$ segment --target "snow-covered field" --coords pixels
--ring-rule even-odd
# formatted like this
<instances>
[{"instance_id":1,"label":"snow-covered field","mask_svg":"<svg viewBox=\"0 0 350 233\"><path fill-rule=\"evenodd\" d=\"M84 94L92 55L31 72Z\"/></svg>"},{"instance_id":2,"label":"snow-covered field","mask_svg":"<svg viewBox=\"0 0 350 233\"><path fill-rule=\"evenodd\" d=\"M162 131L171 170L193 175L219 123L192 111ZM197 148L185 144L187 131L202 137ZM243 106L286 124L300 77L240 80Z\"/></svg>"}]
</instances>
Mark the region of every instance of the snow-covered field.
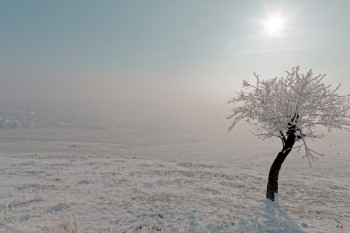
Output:
<instances>
[{"instance_id":1,"label":"snow-covered field","mask_svg":"<svg viewBox=\"0 0 350 233\"><path fill-rule=\"evenodd\" d=\"M279 142L266 141L258 143L252 134L250 141L232 133L221 138L209 137L198 137L193 133L180 134L128 131L120 132L116 131L104 132L96 130L43 129L27 130L0 130L0 232L214 232L350 232L350 160L348 138L334 138L318 142L314 148L325 153L325 156L314 162L310 169L307 160L301 158L303 153L294 151L289 155L280 172L279 193L279 207L265 201L265 190L269 168L281 146Z\"/></svg>"}]
</instances>

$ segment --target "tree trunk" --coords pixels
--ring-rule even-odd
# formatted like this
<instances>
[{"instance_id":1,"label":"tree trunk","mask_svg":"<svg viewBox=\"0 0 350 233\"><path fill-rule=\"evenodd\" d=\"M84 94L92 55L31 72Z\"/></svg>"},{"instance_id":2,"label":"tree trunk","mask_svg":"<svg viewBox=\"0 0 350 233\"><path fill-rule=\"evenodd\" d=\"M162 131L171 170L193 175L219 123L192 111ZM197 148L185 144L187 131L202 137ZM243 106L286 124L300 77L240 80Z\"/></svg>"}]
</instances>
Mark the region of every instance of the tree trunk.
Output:
<instances>
[{"instance_id":1,"label":"tree trunk","mask_svg":"<svg viewBox=\"0 0 350 233\"><path fill-rule=\"evenodd\" d=\"M269 200L274 201L274 197L278 192L278 180L279 172L281 168L282 164L292 149L296 140L296 125L294 124L289 124L288 130L287 133L287 138L284 142L283 144L283 148L281 152L279 152L270 169L268 181L266 194L266 198L271 199ZM294 118L291 120L294 121Z\"/></svg>"}]
</instances>

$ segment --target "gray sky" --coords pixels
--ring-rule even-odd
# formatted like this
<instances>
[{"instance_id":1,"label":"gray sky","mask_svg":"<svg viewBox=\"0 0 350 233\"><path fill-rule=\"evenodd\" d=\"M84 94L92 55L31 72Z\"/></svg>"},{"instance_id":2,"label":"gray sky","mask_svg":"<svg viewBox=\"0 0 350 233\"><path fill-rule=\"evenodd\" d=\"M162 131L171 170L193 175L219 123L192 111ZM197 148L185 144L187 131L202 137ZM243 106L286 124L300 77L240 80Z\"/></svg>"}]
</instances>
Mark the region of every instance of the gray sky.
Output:
<instances>
[{"instance_id":1,"label":"gray sky","mask_svg":"<svg viewBox=\"0 0 350 233\"><path fill-rule=\"evenodd\" d=\"M81 100L108 101L122 103L137 103L176 104L194 103L204 107L208 105L224 106L233 91L239 89L243 79L253 80L253 72L257 71L265 78L284 75L284 70L290 70L293 66L300 65L303 72L311 68L317 73L327 73L326 82L332 84L343 83L343 91L350 91L350 82L348 76L350 72L350 29L350 1L339 1L314 0L304 1L232 1L185 0L175 1L152 0L146 1L137 0L123 1L70 1L66 0L54 1L39 0L31 1L0 0L0 26L1 30L0 43L0 99L9 101L14 100ZM285 20L280 36L269 36L263 33L265 20L268 16L278 14Z\"/></svg>"}]
</instances>

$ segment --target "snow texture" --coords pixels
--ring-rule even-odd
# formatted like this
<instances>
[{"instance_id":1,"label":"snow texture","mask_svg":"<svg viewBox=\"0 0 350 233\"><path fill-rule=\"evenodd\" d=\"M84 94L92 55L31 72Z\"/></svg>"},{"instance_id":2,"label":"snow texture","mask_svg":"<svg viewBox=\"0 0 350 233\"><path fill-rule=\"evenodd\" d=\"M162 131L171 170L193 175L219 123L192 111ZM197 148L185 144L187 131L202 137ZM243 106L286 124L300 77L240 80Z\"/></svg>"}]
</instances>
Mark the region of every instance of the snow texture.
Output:
<instances>
[{"instance_id":1,"label":"snow texture","mask_svg":"<svg viewBox=\"0 0 350 233\"><path fill-rule=\"evenodd\" d=\"M89 132L90 140L84 134L66 130L66 132L41 129L31 131L15 130L5 130L0 132L0 232L194 232L350 232L349 167L350 163L349 146L336 140L320 144L327 156L317 161L311 169L296 151L292 151L282 168L280 175L279 204L265 199L268 170L280 146L278 142L257 144L207 142L209 141L187 142L180 136L171 143L158 144L150 142L138 143L136 139L129 142L117 143L97 130ZM96 138L109 138L108 142L95 141ZM153 132L148 137L155 138L160 136Z\"/></svg>"}]
</instances>

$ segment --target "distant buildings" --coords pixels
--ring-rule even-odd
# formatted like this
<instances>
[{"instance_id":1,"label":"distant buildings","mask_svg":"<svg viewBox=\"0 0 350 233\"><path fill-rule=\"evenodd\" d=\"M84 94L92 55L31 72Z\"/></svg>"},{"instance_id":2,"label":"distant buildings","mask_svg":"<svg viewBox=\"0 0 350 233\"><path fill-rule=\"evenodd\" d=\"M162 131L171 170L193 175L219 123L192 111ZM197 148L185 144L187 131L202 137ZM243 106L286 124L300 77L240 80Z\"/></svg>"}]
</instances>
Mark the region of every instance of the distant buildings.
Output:
<instances>
[{"instance_id":1,"label":"distant buildings","mask_svg":"<svg viewBox=\"0 0 350 233\"><path fill-rule=\"evenodd\" d=\"M110 120L102 119L96 116L99 112L93 109L87 104L69 104L53 102L18 103L0 102L0 128L27 128L58 127L111 127L113 123Z\"/></svg>"},{"instance_id":2,"label":"distant buildings","mask_svg":"<svg viewBox=\"0 0 350 233\"><path fill-rule=\"evenodd\" d=\"M0 117L0 128L36 128L37 126L36 120L34 119L29 118L25 118L17 119L14 117L15 118L5 119L1 119Z\"/></svg>"}]
</instances>

